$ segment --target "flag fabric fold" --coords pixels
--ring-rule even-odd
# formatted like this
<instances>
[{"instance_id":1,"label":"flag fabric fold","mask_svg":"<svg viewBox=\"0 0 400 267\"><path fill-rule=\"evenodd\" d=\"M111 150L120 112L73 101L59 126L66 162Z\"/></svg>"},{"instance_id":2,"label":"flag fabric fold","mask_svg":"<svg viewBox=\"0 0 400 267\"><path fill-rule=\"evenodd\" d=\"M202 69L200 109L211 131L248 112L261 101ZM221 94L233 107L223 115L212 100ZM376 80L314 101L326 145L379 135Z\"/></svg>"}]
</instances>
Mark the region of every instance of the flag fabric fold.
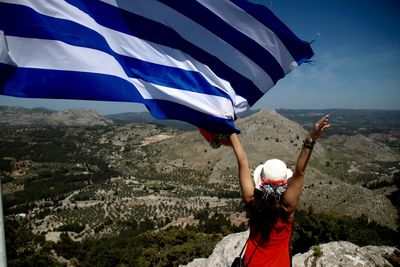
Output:
<instances>
[{"instance_id":1,"label":"flag fabric fold","mask_svg":"<svg viewBox=\"0 0 400 267\"><path fill-rule=\"evenodd\" d=\"M104 0L100 1L90 0L0 0L0 94L18 97L136 102L144 104L156 119L173 119L185 121L211 132L220 133L238 132L234 122L237 114L250 108L275 84L295 67L311 58L314 54L308 42L302 41L267 8L244 0L147 0Z\"/></svg>"}]
</instances>

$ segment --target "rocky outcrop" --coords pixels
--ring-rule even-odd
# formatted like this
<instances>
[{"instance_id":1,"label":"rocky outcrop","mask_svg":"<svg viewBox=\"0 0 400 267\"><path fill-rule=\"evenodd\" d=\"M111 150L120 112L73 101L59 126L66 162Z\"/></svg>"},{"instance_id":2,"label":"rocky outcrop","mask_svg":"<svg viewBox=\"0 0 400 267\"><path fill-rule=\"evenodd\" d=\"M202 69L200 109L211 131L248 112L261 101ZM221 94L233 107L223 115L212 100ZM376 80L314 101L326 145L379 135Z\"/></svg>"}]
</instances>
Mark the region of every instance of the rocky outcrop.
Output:
<instances>
[{"instance_id":1,"label":"rocky outcrop","mask_svg":"<svg viewBox=\"0 0 400 267\"><path fill-rule=\"evenodd\" d=\"M311 248L308 252L294 255L292 261L293 267L346 266L357 266L361 267L370 266L380 266L384 267L393 266L399 266L400 262L400 252L397 248L385 246L370 246L360 247L349 242L345 241L335 241ZM182 265L179 267L208 267L212 266L219 267L229 267L233 261L239 254L248 237L249 231L229 235L223 238L216 246L213 252L208 258L196 259L186 265Z\"/></svg>"},{"instance_id":2,"label":"rocky outcrop","mask_svg":"<svg viewBox=\"0 0 400 267\"><path fill-rule=\"evenodd\" d=\"M179 266L181 267L211 267L209 266L220 267L231 266L232 263L235 257L239 255L249 235L249 231L238 233L229 235L225 237L218 243L214 249L212 254L208 258L204 258L196 259L186 265Z\"/></svg>"},{"instance_id":3,"label":"rocky outcrop","mask_svg":"<svg viewBox=\"0 0 400 267\"><path fill-rule=\"evenodd\" d=\"M312 266L318 267L321 266L354 266L365 267L372 266L370 267L381 266L398 266L400 263L400 252L397 248L385 246L370 246L360 247L349 242L345 241L337 241L324 244L318 245L318 253L316 248L311 248L308 252L301 254L296 254L293 258L293 267Z\"/></svg>"}]
</instances>

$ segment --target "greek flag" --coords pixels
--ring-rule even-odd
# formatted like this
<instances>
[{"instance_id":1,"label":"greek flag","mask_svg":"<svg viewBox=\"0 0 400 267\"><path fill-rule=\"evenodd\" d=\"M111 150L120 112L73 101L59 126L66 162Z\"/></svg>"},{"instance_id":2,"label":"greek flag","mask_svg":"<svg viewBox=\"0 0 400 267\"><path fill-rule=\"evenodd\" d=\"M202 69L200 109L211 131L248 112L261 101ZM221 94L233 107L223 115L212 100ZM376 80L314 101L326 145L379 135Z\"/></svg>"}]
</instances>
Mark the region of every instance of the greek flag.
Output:
<instances>
[{"instance_id":1,"label":"greek flag","mask_svg":"<svg viewBox=\"0 0 400 267\"><path fill-rule=\"evenodd\" d=\"M183 120L213 133L237 132L234 122L237 113L247 110L293 68L313 57L313 52L309 44L296 37L268 8L242 0L53 0L0 0L0 94L18 97L136 102L144 104L155 118Z\"/></svg>"}]
</instances>

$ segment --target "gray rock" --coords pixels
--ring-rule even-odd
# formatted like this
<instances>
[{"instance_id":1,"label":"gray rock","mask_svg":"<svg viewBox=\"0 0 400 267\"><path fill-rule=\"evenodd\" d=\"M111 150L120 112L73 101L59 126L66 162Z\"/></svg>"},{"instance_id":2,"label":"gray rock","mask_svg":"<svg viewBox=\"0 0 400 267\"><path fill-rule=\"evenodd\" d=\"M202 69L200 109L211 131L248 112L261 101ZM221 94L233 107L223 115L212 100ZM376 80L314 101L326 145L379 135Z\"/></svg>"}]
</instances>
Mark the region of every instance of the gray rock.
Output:
<instances>
[{"instance_id":1,"label":"gray rock","mask_svg":"<svg viewBox=\"0 0 400 267\"><path fill-rule=\"evenodd\" d=\"M211 266L216 267L220 267L231 266L232 263L235 257L239 255L249 235L249 231L238 233L229 235L225 237L218 243L214 249L212 254L208 258L196 259L186 265L182 265L179 267L207 267Z\"/></svg>"},{"instance_id":2,"label":"gray rock","mask_svg":"<svg viewBox=\"0 0 400 267\"><path fill-rule=\"evenodd\" d=\"M329 267L330 266L357 266L361 267L376 266L394 266L384 257L390 257L395 254L398 255L399 251L397 248L384 246L372 246L360 247L349 242L345 241L337 241L319 245L322 255L318 257L314 256L314 250L312 247L308 252L301 254L296 254L293 258L293 267L312 266L316 267L321 266Z\"/></svg>"},{"instance_id":3,"label":"gray rock","mask_svg":"<svg viewBox=\"0 0 400 267\"><path fill-rule=\"evenodd\" d=\"M362 267L367 266L380 266L384 267L393 266L389 259L398 267L400 252L397 248L385 246L370 246L360 247L349 242L345 241L335 241L328 243L319 245L320 255L316 255L314 248L310 248L308 252L294 255L292 261L293 267L309 267L350 266L358 266ZM249 235L249 231L229 235L223 238L216 246L213 252L208 258L196 259L186 265L182 265L179 267L229 267L236 256L238 256Z\"/></svg>"}]
</instances>

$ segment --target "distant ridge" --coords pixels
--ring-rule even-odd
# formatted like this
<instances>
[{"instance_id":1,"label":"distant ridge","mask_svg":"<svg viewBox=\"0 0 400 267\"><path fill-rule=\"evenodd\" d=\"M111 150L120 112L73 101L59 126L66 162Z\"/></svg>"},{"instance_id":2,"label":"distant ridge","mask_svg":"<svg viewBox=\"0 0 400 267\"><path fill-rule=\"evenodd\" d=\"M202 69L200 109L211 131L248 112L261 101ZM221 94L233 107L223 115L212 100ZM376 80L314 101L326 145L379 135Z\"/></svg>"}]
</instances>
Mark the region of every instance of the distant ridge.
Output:
<instances>
[{"instance_id":1,"label":"distant ridge","mask_svg":"<svg viewBox=\"0 0 400 267\"><path fill-rule=\"evenodd\" d=\"M91 109L86 109L82 108L80 109L71 109L54 113L49 118L51 123L69 126L105 126L110 125L114 123L113 121L107 118L102 116L96 111Z\"/></svg>"},{"instance_id":2,"label":"distant ridge","mask_svg":"<svg viewBox=\"0 0 400 267\"><path fill-rule=\"evenodd\" d=\"M152 117L150 113L148 112L125 112L127 113L122 113L107 115L105 117L110 119L118 123L148 123L160 125L166 127L173 128L185 131L190 131L198 129L192 125L189 124L182 121L172 120L158 120Z\"/></svg>"},{"instance_id":3,"label":"distant ridge","mask_svg":"<svg viewBox=\"0 0 400 267\"><path fill-rule=\"evenodd\" d=\"M197 130L197 128L185 122L173 120L158 120L152 117L149 112L129 112L105 115L100 115L94 110L82 108L75 112L71 109L67 111L57 111L39 107L31 109L27 108L8 106L0 106L0 124L7 125L21 125L42 126L46 125L59 126L63 125L82 126L108 125L114 122L119 124L134 123L149 123L185 131L190 131ZM303 127L307 129L311 127L312 123L323 114L331 114L331 123L335 126L326 133L325 137L333 135L351 135L362 134L366 135L371 134L393 132L393 129L400 129L400 110L384 110L350 109L276 109L277 113L289 119L298 123ZM243 119L259 112L259 109L251 109L238 115L238 119ZM358 124L363 126L359 128L354 128L353 121L358 120ZM72 118L78 119L80 114L88 118L75 121ZM58 115L53 115L54 120L48 118L50 115L58 113ZM69 116L72 121L67 121Z\"/></svg>"},{"instance_id":4,"label":"distant ridge","mask_svg":"<svg viewBox=\"0 0 400 267\"><path fill-rule=\"evenodd\" d=\"M171 120L160 120L153 118L149 112L128 112L101 116L96 110L84 108L70 109L61 111L57 111L39 107L40 108L27 108L11 106L0 106L0 124L16 126L104 126L116 123L122 124L131 123L138 123L155 124L164 127L173 128L184 131L193 131L198 129L194 126L183 121ZM259 110L249 110L239 115L239 118L243 118L251 115L257 112Z\"/></svg>"},{"instance_id":5,"label":"distant ridge","mask_svg":"<svg viewBox=\"0 0 400 267\"><path fill-rule=\"evenodd\" d=\"M351 109L277 109L276 111L280 114L302 125L303 127L307 128L311 127L312 123L324 114L329 114L331 117L331 123L336 126L326 133L327 136L334 135L351 135L360 134L383 133L387 133L395 129L400 129L400 110ZM357 120L357 125L363 125L359 128L354 128L354 121Z\"/></svg>"},{"instance_id":6,"label":"distant ridge","mask_svg":"<svg viewBox=\"0 0 400 267\"><path fill-rule=\"evenodd\" d=\"M43 108L36 108L32 109L17 107L0 106L0 124L14 126L103 126L110 125L114 123L112 120L102 116L94 110L90 109L72 109L61 111L56 111Z\"/></svg>"}]
</instances>

